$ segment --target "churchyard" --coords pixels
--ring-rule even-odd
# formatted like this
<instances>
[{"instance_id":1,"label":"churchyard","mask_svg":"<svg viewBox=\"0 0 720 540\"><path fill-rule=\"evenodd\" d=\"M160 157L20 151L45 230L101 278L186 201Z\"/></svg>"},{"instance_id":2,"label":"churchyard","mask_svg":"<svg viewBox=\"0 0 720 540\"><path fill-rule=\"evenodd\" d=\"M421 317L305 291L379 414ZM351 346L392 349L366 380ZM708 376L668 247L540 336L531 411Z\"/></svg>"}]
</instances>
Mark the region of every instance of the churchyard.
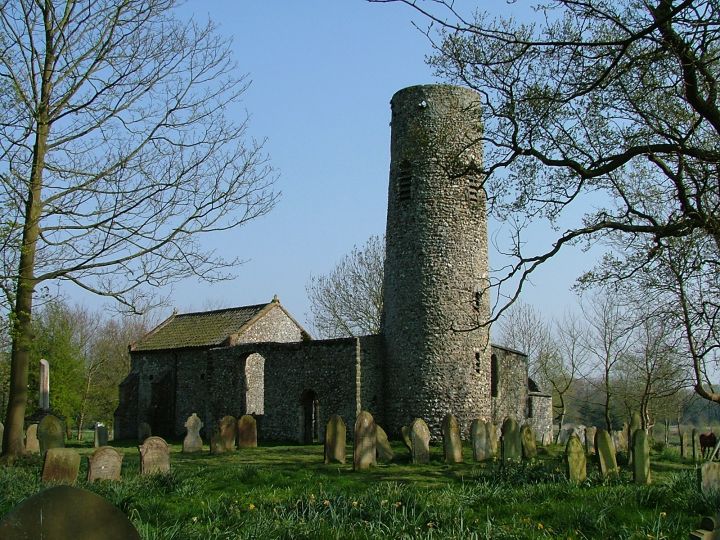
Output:
<instances>
[{"instance_id":1,"label":"churchyard","mask_svg":"<svg viewBox=\"0 0 720 540\"><path fill-rule=\"evenodd\" d=\"M618 454L619 474L602 475L595 457L586 455L583 445L570 436L571 461L586 458L585 476L569 472L564 445L537 446L535 456L504 464L499 456L477 463L477 450L466 441L459 452L455 442L444 448L443 440L432 440L427 452L422 450L425 428L416 426L408 430L415 457L403 442L382 443L384 459L375 459L374 445L360 447L354 461L353 442L349 439L343 455L336 441L328 455L322 445L270 445L247 443L241 448L220 448L222 436L214 438L216 453L211 453L207 440L200 449L184 441L169 441L169 471L154 457L151 465L160 469L154 474L144 474L137 441L109 441L121 457L120 480L88 481L89 459L96 450L91 436L83 443L68 441L68 447L81 457L76 486L98 494L124 513L144 539L314 538L631 538L684 538L699 525L702 516L711 514L720 506L720 496L700 491L696 469L691 458L681 458L676 447L654 444L650 456L651 484L639 483L624 451ZM0 467L0 517L48 485L43 483L43 463L39 453L22 458L14 467ZM155 437L147 440L143 453L159 447L158 456L166 451ZM506 450L515 456L529 451L522 446ZM361 427L368 435L377 434L367 421ZM119 471L111 470L108 479Z\"/></svg>"}]
</instances>

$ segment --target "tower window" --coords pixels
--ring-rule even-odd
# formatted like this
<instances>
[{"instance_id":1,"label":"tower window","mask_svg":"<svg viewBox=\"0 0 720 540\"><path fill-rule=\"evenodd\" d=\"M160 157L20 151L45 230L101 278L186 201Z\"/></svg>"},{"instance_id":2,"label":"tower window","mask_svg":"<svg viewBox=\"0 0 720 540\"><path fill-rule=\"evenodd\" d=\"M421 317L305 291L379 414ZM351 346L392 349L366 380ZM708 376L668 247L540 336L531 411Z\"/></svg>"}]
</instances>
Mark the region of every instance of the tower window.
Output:
<instances>
[{"instance_id":1,"label":"tower window","mask_svg":"<svg viewBox=\"0 0 720 540\"><path fill-rule=\"evenodd\" d=\"M409 200L411 196L412 172L412 166L408 160L404 160L400 163L397 175L397 192L398 200L401 201Z\"/></svg>"},{"instance_id":2,"label":"tower window","mask_svg":"<svg viewBox=\"0 0 720 540\"><path fill-rule=\"evenodd\" d=\"M498 397L498 362L497 357L494 353L491 357L491 375L490 379L491 387L491 397Z\"/></svg>"},{"instance_id":3,"label":"tower window","mask_svg":"<svg viewBox=\"0 0 720 540\"><path fill-rule=\"evenodd\" d=\"M474 294L474 309L479 311L481 307L482 295L481 291L476 291Z\"/></svg>"},{"instance_id":4,"label":"tower window","mask_svg":"<svg viewBox=\"0 0 720 540\"><path fill-rule=\"evenodd\" d=\"M480 352L475 351L475 361L474 366L475 372L480 375L482 371L481 358Z\"/></svg>"}]
</instances>

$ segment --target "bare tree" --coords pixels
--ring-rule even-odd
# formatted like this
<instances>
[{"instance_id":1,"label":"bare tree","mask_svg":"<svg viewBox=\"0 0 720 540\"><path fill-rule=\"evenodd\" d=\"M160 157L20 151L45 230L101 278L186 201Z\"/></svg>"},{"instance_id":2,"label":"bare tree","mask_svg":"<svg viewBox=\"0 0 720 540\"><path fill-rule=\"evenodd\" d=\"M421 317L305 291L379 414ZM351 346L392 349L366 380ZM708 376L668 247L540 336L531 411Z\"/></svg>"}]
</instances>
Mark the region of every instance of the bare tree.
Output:
<instances>
[{"instance_id":1,"label":"bare tree","mask_svg":"<svg viewBox=\"0 0 720 540\"><path fill-rule=\"evenodd\" d=\"M503 317L499 321L499 340L504 345L518 350L526 354L528 358L528 373L531 378L542 378L539 382L543 385L548 382L546 378L547 372L542 367L542 363L546 361L553 347L550 322L534 307L519 300L503 313Z\"/></svg>"},{"instance_id":2,"label":"bare tree","mask_svg":"<svg viewBox=\"0 0 720 540\"><path fill-rule=\"evenodd\" d=\"M202 248L201 234L232 229L269 211L276 199L271 187L274 176L258 143L245 141L246 121L231 123L232 107L248 85L243 77L237 78L228 43L215 33L212 24L203 26L173 18L174 0L0 0L0 79L10 92L0 103L0 206L4 212L1 281L13 319L10 399L3 442L3 455L11 459L23 452L22 426L26 403L33 295L46 283L58 279L100 295L110 296L132 309L142 309L148 300L147 289L193 275L212 280L226 278L234 263Z\"/></svg>"},{"instance_id":3,"label":"bare tree","mask_svg":"<svg viewBox=\"0 0 720 540\"><path fill-rule=\"evenodd\" d=\"M320 336L329 338L378 334L380 330L383 301L383 293L382 289L385 253L384 238L372 235L362 247L355 246L350 253L344 256L331 273L325 276L311 276L306 289L309 298L314 327Z\"/></svg>"}]
</instances>

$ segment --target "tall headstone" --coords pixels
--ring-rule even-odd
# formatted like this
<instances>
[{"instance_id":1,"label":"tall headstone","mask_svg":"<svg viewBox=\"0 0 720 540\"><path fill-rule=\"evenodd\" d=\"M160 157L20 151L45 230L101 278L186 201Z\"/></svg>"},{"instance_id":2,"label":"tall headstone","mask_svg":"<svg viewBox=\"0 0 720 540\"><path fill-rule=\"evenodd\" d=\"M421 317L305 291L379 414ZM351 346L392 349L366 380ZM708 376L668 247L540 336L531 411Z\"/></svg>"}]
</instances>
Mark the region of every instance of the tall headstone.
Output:
<instances>
[{"instance_id":1,"label":"tall headstone","mask_svg":"<svg viewBox=\"0 0 720 540\"><path fill-rule=\"evenodd\" d=\"M124 454L111 446L105 446L97 448L89 458L88 475L87 479L89 483L97 480L107 480L118 481L121 477L121 470Z\"/></svg>"},{"instance_id":2,"label":"tall headstone","mask_svg":"<svg viewBox=\"0 0 720 540\"><path fill-rule=\"evenodd\" d=\"M324 451L324 463L329 464L335 462L344 464L346 460L346 426L342 418L339 415L335 414L328 419L325 432Z\"/></svg>"},{"instance_id":3,"label":"tall headstone","mask_svg":"<svg viewBox=\"0 0 720 540\"><path fill-rule=\"evenodd\" d=\"M424 420L420 418L416 418L411 424L409 429L411 442L412 454L411 460L413 464L427 464L430 460L430 452L429 448L430 438L430 432L428 427Z\"/></svg>"},{"instance_id":4,"label":"tall headstone","mask_svg":"<svg viewBox=\"0 0 720 540\"><path fill-rule=\"evenodd\" d=\"M504 461L521 461L522 449L520 433L518 423L513 418L506 418L502 425L501 431L502 459Z\"/></svg>"},{"instance_id":5,"label":"tall headstone","mask_svg":"<svg viewBox=\"0 0 720 540\"><path fill-rule=\"evenodd\" d=\"M37 434L41 453L43 454L48 450L54 448L65 448L65 426L63 422L53 415L47 414L40 422L37 429Z\"/></svg>"},{"instance_id":6,"label":"tall headstone","mask_svg":"<svg viewBox=\"0 0 720 540\"><path fill-rule=\"evenodd\" d=\"M148 437L152 436L152 432L151 427L147 422L141 422L138 426L138 441L141 445Z\"/></svg>"},{"instance_id":7,"label":"tall headstone","mask_svg":"<svg viewBox=\"0 0 720 540\"><path fill-rule=\"evenodd\" d=\"M462 443L460 435L460 429L457 420L453 415L448 413L443 419L442 424L443 445L444 449L445 462L450 464L463 462L462 449Z\"/></svg>"},{"instance_id":8,"label":"tall headstone","mask_svg":"<svg viewBox=\"0 0 720 540\"><path fill-rule=\"evenodd\" d=\"M225 451L234 451L235 449L237 434L237 421L235 417L231 416L224 416L220 421L219 425L220 431L220 438L224 446Z\"/></svg>"},{"instance_id":9,"label":"tall headstone","mask_svg":"<svg viewBox=\"0 0 720 540\"><path fill-rule=\"evenodd\" d=\"M50 390L49 371L49 362L44 359L40 359L40 366L39 389L39 406L42 411L49 411L50 407L49 394Z\"/></svg>"},{"instance_id":10,"label":"tall headstone","mask_svg":"<svg viewBox=\"0 0 720 540\"><path fill-rule=\"evenodd\" d=\"M489 428L493 424L476 418L471 424L470 433L471 441L473 452L473 459L479 462L484 461L493 457L490 429Z\"/></svg>"},{"instance_id":11,"label":"tall headstone","mask_svg":"<svg viewBox=\"0 0 720 540\"><path fill-rule=\"evenodd\" d=\"M648 437L646 433L643 429L639 428L632 435L633 444L632 449L633 460L632 461L634 482L642 485L650 484L651 480L650 467L650 447Z\"/></svg>"},{"instance_id":12,"label":"tall headstone","mask_svg":"<svg viewBox=\"0 0 720 540\"><path fill-rule=\"evenodd\" d=\"M393 451L386 433L382 427L376 424L376 442L377 458L379 462L387 463L393 460L394 456L394 451Z\"/></svg>"},{"instance_id":13,"label":"tall headstone","mask_svg":"<svg viewBox=\"0 0 720 540\"><path fill-rule=\"evenodd\" d=\"M94 447L99 448L108 445L108 428L101 424L96 424L94 434Z\"/></svg>"},{"instance_id":14,"label":"tall headstone","mask_svg":"<svg viewBox=\"0 0 720 540\"><path fill-rule=\"evenodd\" d=\"M253 448L257 447L257 423L254 417L250 415L244 415L237 421L237 432L238 448Z\"/></svg>"},{"instance_id":15,"label":"tall headstone","mask_svg":"<svg viewBox=\"0 0 720 540\"><path fill-rule=\"evenodd\" d=\"M531 426L526 424L521 429L521 435L522 455L524 459L533 459L537 457L537 450L535 434Z\"/></svg>"},{"instance_id":16,"label":"tall headstone","mask_svg":"<svg viewBox=\"0 0 720 540\"><path fill-rule=\"evenodd\" d=\"M203 443L199 433L203 425L203 423L196 413L193 413L186 421L184 425L186 429L186 435L183 441L183 453L191 453L201 451L203 446Z\"/></svg>"},{"instance_id":17,"label":"tall headstone","mask_svg":"<svg viewBox=\"0 0 720 540\"><path fill-rule=\"evenodd\" d=\"M354 450L353 469L357 471L360 470L366 470L377 464L376 457L376 438L377 440L376 426L372 415L366 411L361 411L356 420L354 431Z\"/></svg>"},{"instance_id":18,"label":"tall headstone","mask_svg":"<svg viewBox=\"0 0 720 540\"><path fill-rule=\"evenodd\" d=\"M35 454L40 452L39 440L37 434L38 424L32 424L28 426L26 431L25 444L25 449L27 453Z\"/></svg>"},{"instance_id":19,"label":"tall headstone","mask_svg":"<svg viewBox=\"0 0 720 540\"><path fill-rule=\"evenodd\" d=\"M166 473L170 471L170 452L169 447L165 440L160 437L152 436L147 438L143 444L139 446L141 466L141 474L144 475L159 473Z\"/></svg>"},{"instance_id":20,"label":"tall headstone","mask_svg":"<svg viewBox=\"0 0 720 540\"><path fill-rule=\"evenodd\" d=\"M565 453L567 468L568 479L573 483L580 483L586 480L587 476L587 465L586 461L585 448L579 437L575 433L569 437L566 447Z\"/></svg>"},{"instance_id":21,"label":"tall headstone","mask_svg":"<svg viewBox=\"0 0 720 540\"><path fill-rule=\"evenodd\" d=\"M4 516L0 522L0 538L8 539L99 540L140 540L140 535L125 514L102 497L92 492L70 486L62 485L46 489L26 499Z\"/></svg>"},{"instance_id":22,"label":"tall headstone","mask_svg":"<svg viewBox=\"0 0 720 540\"><path fill-rule=\"evenodd\" d=\"M598 429L596 433L595 444L598 461L601 473L604 477L611 476L617 476L619 471L618 468L615 448L613 440L609 433L603 429Z\"/></svg>"},{"instance_id":23,"label":"tall headstone","mask_svg":"<svg viewBox=\"0 0 720 540\"><path fill-rule=\"evenodd\" d=\"M720 463L716 462L708 462L703 463L700 468L701 492L707 495L720 493Z\"/></svg>"},{"instance_id":24,"label":"tall headstone","mask_svg":"<svg viewBox=\"0 0 720 540\"><path fill-rule=\"evenodd\" d=\"M52 447L48 449L45 454L44 462L42 472L42 481L45 483L57 483L74 484L77 480L80 464L80 456L78 452L73 449Z\"/></svg>"},{"instance_id":25,"label":"tall headstone","mask_svg":"<svg viewBox=\"0 0 720 540\"><path fill-rule=\"evenodd\" d=\"M586 427L585 432L585 439L586 455L595 455L595 436L597 431L597 427L591 426L590 427Z\"/></svg>"}]
</instances>

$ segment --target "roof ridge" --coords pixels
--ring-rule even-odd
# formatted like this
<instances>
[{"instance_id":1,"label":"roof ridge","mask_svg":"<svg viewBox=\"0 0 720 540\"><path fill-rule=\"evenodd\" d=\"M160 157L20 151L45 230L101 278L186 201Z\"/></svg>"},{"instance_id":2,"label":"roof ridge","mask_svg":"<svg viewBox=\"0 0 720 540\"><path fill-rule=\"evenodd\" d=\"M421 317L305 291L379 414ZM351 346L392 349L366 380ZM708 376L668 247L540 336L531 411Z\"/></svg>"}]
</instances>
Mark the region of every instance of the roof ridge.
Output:
<instances>
[{"instance_id":1,"label":"roof ridge","mask_svg":"<svg viewBox=\"0 0 720 540\"><path fill-rule=\"evenodd\" d=\"M270 302L265 303L225 308L218 309L214 310L196 311L197 312L179 313L174 316L177 317L181 317L195 315L201 315L212 314L230 311L234 311L246 309L258 309L267 306Z\"/></svg>"}]
</instances>

